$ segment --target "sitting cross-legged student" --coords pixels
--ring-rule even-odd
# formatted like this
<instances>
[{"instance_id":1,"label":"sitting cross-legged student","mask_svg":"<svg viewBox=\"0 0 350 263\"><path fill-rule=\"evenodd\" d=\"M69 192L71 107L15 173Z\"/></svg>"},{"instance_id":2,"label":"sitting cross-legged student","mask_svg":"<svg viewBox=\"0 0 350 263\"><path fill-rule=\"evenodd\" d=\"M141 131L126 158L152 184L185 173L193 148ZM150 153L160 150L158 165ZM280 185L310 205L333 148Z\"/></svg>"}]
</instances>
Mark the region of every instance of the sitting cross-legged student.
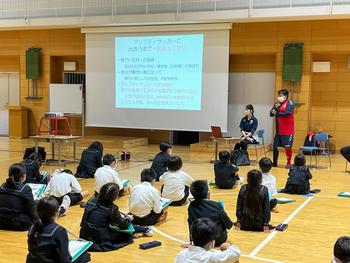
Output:
<instances>
[{"instance_id":1,"label":"sitting cross-legged student","mask_svg":"<svg viewBox=\"0 0 350 263\"><path fill-rule=\"evenodd\" d=\"M310 183L309 181L312 177L309 167L305 165L306 159L305 161L305 156L301 154L297 154L299 155L296 155L294 161L294 165L292 165L289 171L289 174L285 188L280 191L284 193L295 194L308 194L310 191Z\"/></svg>"},{"instance_id":2,"label":"sitting cross-legged student","mask_svg":"<svg viewBox=\"0 0 350 263\"><path fill-rule=\"evenodd\" d=\"M9 169L8 178L4 184L0 188L0 229L5 230L24 231L28 230L33 223L33 221L35 218L35 205L31 188L23 183L25 180L25 171L24 167L20 164L12 164Z\"/></svg>"},{"instance_id":3,"label":"sitting cross-legged student","mask_svg":"<svg viewBox=\"0 0 350 263\"><path fill-rule=\"evenodd\" d=\"M271 231L270 230L271 226L269 224L271 216L268 187L261 185L262 179L262 173L258 170L250 170L247 177L248 184L243 185L240 190L237 201L236 213L237 219L236 228L237 230L256 231L263 231L267 233Z\"/></svg>"},{"instance_id":4,"label":"sitting cross-legged student","mask_svg":"<svg viewBox=\"0 0 350 263\"><path fill-rule=\"evenodd\" d=\"M217 161L214 165L215 181L216 186L222 189L231 189L234 185L240 181L240 178L237 173L239 169L237 166L233 165L230 161L231 156L229 152L227 151L221 151L219 154L219 160L221 161Z\"/></svg>"},{"instance_id":5,"label":"sitting cross-legged student","mask_svg":"<svg viewBox=\"0 0 350 263\"><path fill-rule=\"evenodd\" d=\"M28 250L29 252L26 259L26 263L56 263L54 262L68 263L72 263L72 258L69 252L69 242L66 229L59 225L55 221L57 216L59 205L56 199L50 197L46 198L43 198L37 202L37 213L38 217L33 225L30 229L28 235ZM76 263L85 263L90 262L90 253L85 252L74 261Z\"/></svg>"},{"instance_id":6,"label":"sitting cross-legged student","mask_svg":"<svg viewBox=\"0 0 350 263\"><path fill-rule=\"evenodd\" d=\"M73 175L72 170L66 169L61 171L57 171L53 173L44 193L47 196L51 196L55 198L58 202L60 206L59 212L59 216L65 215L68 212L68 208L81 202L83 198L89 195L89 191L83 191L77 179Z\"/></svg>"},{"instance_id":7,"label":"sitting cross-legged student","mask_svg":"<svg viewBox=\"0 0 350 263\"><path fill-rule=\"evenodd\" d=\"M102 158L103 154L103 146L100 142L96 141L95 141L86 149L82 152L82 154L80 162L77 168L77 171L75 175L76 177L85 178L93 178L95 173L98 168L103 166Z\"/></svg>"},{"instance_id":8,"label":"sitting cross-legged student","mask_svg":"<svg viewBox=\"0 0 350 263\"><path fill-rule=\"evenodd\" d=\"M339 238L338 238L334 246L333 252L334 256L332 263L349 263L350 261L350 237L348 236L343 236Z\"/></svg>"},{"instance_id":9,"label":"sitting cross-legged student","mask_svg":"<svg viewBox=\"0 0 350 263\"><path fill-rule=\"evenodd\" d=\"M159 148L160 148L160 152L154 157L151 168L157 173L156 181L159 181L160 176L166 172L167 170L168 161L169 161L172 151L172 147L169 143L163 142L161 142Z\"/></svg>"},{"instance_id":10,"label":"sitting cross-legged student","mask_svg":"<svg viewBox=\"0 0 350 263\"><path fill-rule=\"evenodd\" d=\"M168 199L172 200L171 206L180 206L186 203L187 199L189 195L189 187L193 181L193 178L181 169L182 167L182 159L178 156L171 156L168 162L168 171L161 175L160 180L164 182L161 191L162 196Z\"/></svg>"},{"instance_id":11,"label":"sitting cross-legged student","mask_svg":"<svg viewBox=\"0 0 350 263\"><path fill-rule=\"evenodd\" d=\"M215 224L217 228L217 233L215 237L215 244L218 246L227 241L227 229L231 229L233 223L226 213L224 209L220 203L215 201L209 200L209 195L208 185L207 181L202 180L198 180L191 183L190 191L195 200L190 203L188 210L188 219L189 229L191 229L193 223L196 219L205 217L211 219Z\"/></svg>"},{"instance_id":12,"label":"sitting cross-legged student","mask_svg":"<svg viewBox=\"0 0 350 263\"><path fill-rule=\"evenodd\" d=\"M119 232L109 226L114 226L124 230L129 228L133 216L123 216L119 210L118 206L113 203L118 197L119 189L118 185L114 183L107 183L101 187L98 197L94 197L87 202L82 220L81 222L80 237L86 240L92 241L93 245L88 249L91 251L105 252L119 249L132 243L133 241L133 234L128 233ZM145 236L152 236L153 231L149 228L133 225L136 233L141 233Z\"/></svg>"},{"instance_id":13,"label":"sitting cross-legged student","mask_svg":"<svg viewBox=\"0 0 350 263\"><path fill-rule=\"evenodd\" d=\"M277 204L277 200L276 197L277 193L276 178L272 175L270 174L273 164L271 159L264 157L259 162L259 166L262 173L262 185L266 186L269 189L270 206L271 211L275 212L279 212L276 208Z\"/></svg>"},{"instance_id":14,"label":"sitting cross-legged student","mask_svg":"<svg viewBox=\"0 0 350 263\"><path fill-rule=\"evenodd\" d=\"M97 196L99 192L101 187L107 183L108 183L112 182L117 184L120 190L119 195L123 195L127 188L127 187L124 188L122 181L119 176L117 170L116 172L115 167L117 162L115 156L111 154L106 154L103 158L103 162L104 166L97 169L94 178L95 179L94 188L95 192L95 196Z\"/></svg>"},{"instance_id":15,"label":"sitting cross-legged student","mask_svg":"<svg viewBox=\"0 0 350 263\"><path fill-rule=\"evenodd\" d=\"M191 228L191 234L193 245L189 245L186 249L182 250L175 258L175 263L183 263L187 262L196 263L229 263L238 262L240 257L240 249L236 246L232 245L228 242L223 243L219 246L220 251L213 248L217 245L215 241L217 229L216 225L211 219L207 218L199 218L194 221Z\"/></svg>"},{"instance_id":16,"label":"sitting cross-legged student","mask_svg":"<svg viewBox=\"0 0 350 263\"><path fill-rule=\"evenodd\" d=\"M168 211L164 210L163 208L159 191L153 186L156 178L156 172L151 168L145 168L141 173L141 183L133 187L131 191L129 202L129 213L134 217L133 223L139 225L144 226L148 226L153 225L162 222L166 219Z\"/></svg>"},{"instance_id":17,"label":"sitting cross-legged student","mask_svg":"<svg viewBox=\"0 0 350 263\"><path fill-rule=\"evenodd\" d=\"M29 155L28 158L25 159L23 163L26 171L26 181L23 183L43 184L47 184L47 178L44 178L40 171L40 168L42 164L42 159L40 154L35 152Z\"/></svg>"}]
</instances>

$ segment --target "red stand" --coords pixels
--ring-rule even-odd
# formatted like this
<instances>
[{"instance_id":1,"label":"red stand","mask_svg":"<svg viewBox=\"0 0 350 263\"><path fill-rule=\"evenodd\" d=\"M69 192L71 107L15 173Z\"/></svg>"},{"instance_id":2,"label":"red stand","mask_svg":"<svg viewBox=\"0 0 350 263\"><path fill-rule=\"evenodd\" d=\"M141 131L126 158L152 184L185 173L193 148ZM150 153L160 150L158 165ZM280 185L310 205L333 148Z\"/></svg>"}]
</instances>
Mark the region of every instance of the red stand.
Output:
<instances>
[{"instance_id":1,"label":"red stand","mask_svg":"<svg viewBox=\"0 0 350 263\"><path fill-rule=\"evenodd\" d=\"M37 135L39 135L42 133L47 133L47 132L51 135L72 135L72 133L68 118L66 117L41 117L39 126L37 130ZM58 122L62 122L66 125L64 130L59 130L58 126ZM46 130L41 128L46 128Z\"/></svg>"}]
</instances>

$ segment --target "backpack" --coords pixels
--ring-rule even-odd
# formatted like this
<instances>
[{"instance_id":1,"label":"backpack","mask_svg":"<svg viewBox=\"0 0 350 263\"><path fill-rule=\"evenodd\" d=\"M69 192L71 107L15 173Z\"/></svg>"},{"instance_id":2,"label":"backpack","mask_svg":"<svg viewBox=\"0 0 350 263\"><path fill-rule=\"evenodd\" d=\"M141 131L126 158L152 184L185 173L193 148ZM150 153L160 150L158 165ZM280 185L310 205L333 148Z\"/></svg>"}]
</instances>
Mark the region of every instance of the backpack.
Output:
<instances>
[{"instance_id":1,"label":"backpack","mask_svg":"<svg viewBox=\"0 0 350 263\"><path fill-rule=\"evenodd\" d=\"M248 150L242 150L236 149L231 152L231 163L237 166L245 166L250 165L249 155L247 151Z\"/></svg>"},{"instance_id":2,"label":"backpack","mask_svg":"<svg viewBox=\"0 0 350 263\"><path fill-rule=\"evenodd\" d=\"M304 142L304 146L309 146L320 147L320 143L318 142L314 142L314 138L317 134L313 132L309 132L305 138ZM320 154L320 150L313 150L312 155ZM309 151L303 151L303 154L305 155L309 155L312 153Z\"/></svg>"}]
</instances>

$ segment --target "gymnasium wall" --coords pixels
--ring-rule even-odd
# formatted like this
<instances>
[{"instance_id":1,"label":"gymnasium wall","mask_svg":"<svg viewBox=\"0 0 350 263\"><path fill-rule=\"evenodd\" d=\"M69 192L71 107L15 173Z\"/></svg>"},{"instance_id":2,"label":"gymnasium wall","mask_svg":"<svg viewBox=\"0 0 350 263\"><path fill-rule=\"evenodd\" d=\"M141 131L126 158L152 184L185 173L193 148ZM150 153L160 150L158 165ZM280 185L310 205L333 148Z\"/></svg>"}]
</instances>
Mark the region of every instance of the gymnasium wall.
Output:
<instances>
[{"instance_id":1,"label":"gymnasium wall","mask_svg":"<svg viewBox=\"0 0 350 263\"><path fill-rule=\"evenodd\" d=\"M288 42L300 42L304 43L303 79L297 95L302 105L296 109L296 147L301 145L309 128L317 125L331 132L334 137L334 143L337 150L344 145L350 145L350 138L346 140L350 127L346 122L350 116L350 103L347 103L347 81L350 81L349 72L347 68L347 56L350 52L350 20L326 20L318 21L272 22L234 24L231 34L230 55L230 72L276 72L276 91L282 87L282 57L283 45ZM48 85L52 80L59 81L61 77L62 58L51 58L58 57L75 58L79 60L78 65L84 62L85 51L85 36L80 33L80 29L54 29L50 30L34 30L0 31L0 71L12 72L21 71L21 104L32 109L30 116L30 134L34 134L38 122L43 112L48 110ZM25 49L33 46L42 48L42 76L39 83L44 98L37 101L30 101L26 99L27 93L27 81L25 77ZM97 128L87 128L85 134L150 136L152 142L168 139L168 131L129 130ZM312 59L322 59L331 60L331 73L311 74L311 65ZM201 140L208 139L208 134L201 133ZM80 127L78 122L75 128L75 133L79 132ZM86 67L83 63L82 68Z\"/></svg>"},{"instance_id":2,"label":"gymnasium wall","mask_svg":"<svg viewBox=\"0 0 350 263\"><path fill-rule=\"evenodd\" d=\"M334 137L333 142L337 150L344 145L350 145L350 137L346 136L350 127L347 123L350 116L350 105L344 101L347 97L346 84L347 79L350 79L349 72L344 66L346 54L350 54L350 20L325 20L321 21L305 21L253 23L235 24L232 31L231 38L231 45L230 54L235 56L250 55L258 56L269 54L276 54L276 91L282 87L282 66L283 44L290 42L300 42L304 43L303 72L303 78L297 94L299 101L304 104L296 108L296 132L295 149L302 144L307 132L316 122L325 130L329 130ZM313 57L326 55L324 54L335 54L329 58L339 61L332 66L332 73L325 73L318 75L311 73L311 63ZM253 65L249 66L242 62L240 67L231 65L231 68L241 68L255 70ZM321 100L330 102L326 105L321 104ZM327 90L327 92L322 94L318 89ZM339 57L339 54L344 54L343 58ZM251 64L255 64L254 60L250 60ZM340 121L333 121L334 117ZM319 81L324 83L318 86ZM336 106L333 102L337 102Z\"/></svg>"}]
</instances>

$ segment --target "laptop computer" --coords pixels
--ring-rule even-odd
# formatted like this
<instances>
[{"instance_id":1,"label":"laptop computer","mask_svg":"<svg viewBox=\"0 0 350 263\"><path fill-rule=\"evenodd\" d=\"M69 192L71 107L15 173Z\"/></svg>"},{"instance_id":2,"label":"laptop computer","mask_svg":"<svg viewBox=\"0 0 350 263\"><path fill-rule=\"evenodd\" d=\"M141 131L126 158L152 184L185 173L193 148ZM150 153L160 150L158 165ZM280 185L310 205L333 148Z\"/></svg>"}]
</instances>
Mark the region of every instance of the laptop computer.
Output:
<instances>
[{"instance_id":1,"label":"laptop computer","mask_svg":"<svg viewBox=\"0 0 350 263\"><path fill-rule=\"evenodd\" d=\"M219 126L211 126L212 136L216 138L231 138L231 136L222 136L222 134L221 127Z\"/></svg>"}]
</instances>

